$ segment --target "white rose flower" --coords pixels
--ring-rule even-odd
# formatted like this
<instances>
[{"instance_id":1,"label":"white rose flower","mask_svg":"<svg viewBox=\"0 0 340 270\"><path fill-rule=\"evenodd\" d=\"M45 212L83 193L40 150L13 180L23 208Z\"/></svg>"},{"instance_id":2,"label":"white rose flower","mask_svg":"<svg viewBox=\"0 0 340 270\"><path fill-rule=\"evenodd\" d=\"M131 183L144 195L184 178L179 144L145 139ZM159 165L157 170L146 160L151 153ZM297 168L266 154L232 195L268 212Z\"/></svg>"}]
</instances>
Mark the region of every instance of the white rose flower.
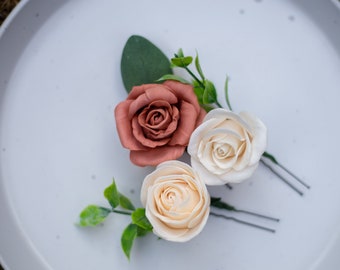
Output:
<instances>
[{"instance_id":1,"label":"white rose flower","mask_svg":"<svg viewBox=\"0 0 340 270\"><path fill-rule=\"evenodd\" d=\"M188 147L188 152L191 157L191 165L204 181L208 185L222 185L228 183L238 183L250 177L256 169L259 161L266 148L267 134L267 130L264 124L256 117L246 112L242 112L237 114L228 110L219 108L211 111L207 114L202 123L192 134Z\"/></svg>"},{"instance_id":2,"label":"white rose flower","mask_svg":"<svg viewBox=\"0 0 340 270\"><path fill-rule=\"evenodd\" d=\"M190 240L201 232L209 216L210 204L210 197L205 184L188 164L175 160L164 162L158 165L155 171L145 177L141 190L141 200L146 210L146 216L152 225L154 233L160 237L166 240L178 242L184 242Z\"/></svg>"}]
</instances>

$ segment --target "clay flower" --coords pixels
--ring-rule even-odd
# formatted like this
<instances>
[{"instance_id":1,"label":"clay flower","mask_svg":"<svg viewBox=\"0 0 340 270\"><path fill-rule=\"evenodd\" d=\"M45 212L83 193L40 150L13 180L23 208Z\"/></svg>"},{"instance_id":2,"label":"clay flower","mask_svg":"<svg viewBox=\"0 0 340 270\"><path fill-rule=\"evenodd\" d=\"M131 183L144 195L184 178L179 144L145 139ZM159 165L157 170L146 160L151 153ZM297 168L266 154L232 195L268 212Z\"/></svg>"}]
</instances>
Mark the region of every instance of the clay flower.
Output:
<instances>
[{"instance_id":1,"label":"clay flower","mask_svg":"<svg viewBox=\"0 0 340 270\"><path fill-rule=\"evenodd\" d=\"M146 216L152 225L154 233L165 240L180 242L184 242L190 240L201 232L209 216L210 202L209 194L203 181L193 170L190 166L185 163L178 161L167 161L157 166L156 170L147 176L144 180L141 191L141 200L146 210Z\"/></svg>"},{"instance_id":2,"label":"clay flower","mask_svg":"<svg viewBox=\"0 0 340 270\"><path fill-rule=\"evenodd\" d=\"M211 111L207 114L202 123L193 133L190 140L188 148L188 152L191 156L191 165L197 172L207 185L220 185L228 183L238 183L250 177L256 169L259 161L266 148L267 133L265 125L256 117L249 113L243 112L237 114L228 110L219 108Z\"/></svg>"},{"instance_id":3,"label":"clay flower","mask_svg":"<svg viewBox=\"0 0 340 270\"><path fill-rule=\"evenodd\" d=\"M118 104L115 109L115 119L119 137L121 142L124 147L130 150L130 158L133 163L140 166L153 165L157 165L163 161L176 159L182 156L189 141L192 132L201 122L205 114L204 110L200 108L192 86L174 81L167 81L162 84L146 84L133 87L126 100Z\"/></svg>"}]
</instances>

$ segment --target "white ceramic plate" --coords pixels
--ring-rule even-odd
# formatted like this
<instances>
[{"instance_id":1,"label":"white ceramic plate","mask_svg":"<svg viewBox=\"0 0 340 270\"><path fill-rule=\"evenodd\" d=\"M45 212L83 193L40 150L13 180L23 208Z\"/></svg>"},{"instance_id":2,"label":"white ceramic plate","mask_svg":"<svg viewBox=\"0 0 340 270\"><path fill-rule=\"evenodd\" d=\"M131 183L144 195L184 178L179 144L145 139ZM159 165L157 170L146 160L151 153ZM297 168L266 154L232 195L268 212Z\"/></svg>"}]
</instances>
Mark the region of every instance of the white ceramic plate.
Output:
<instances>
[{"instance_id":1,"label":"white ceramic plate","mask_svg":"<svg viewBox=\"0 0 340 270\"><path fill-rule=\"evenodd\" d=\"M33 0L23 1L1 29L0 50L0 151L1 158L0 193L0 245L1 263L8 269L62 270L69 269L229 269L237 270L279 269L338 269L340 245L339 235L340 221L339 121L340 79L340 13L335 2L321 0L279 1L258 0L198 1L154 1L150 0L128 1ZM159 240L152 235L137 240L133 248L131 262L127 261L120 248L120 234L129 221L127 217L112 215L102 227L83 230L74 225L82 208L91 203L106 205L102 192L115 176L118 186L139 205L139 188L144 177L153 168L138 168L129 163L128 152L121 147L116 133L113 112L115 105L126 97L120 76L120 58L122 49L128 37L133 34L140 34L150 39L170 56L180 47L192 54L198 49L205 73L221 90L220 98L223 103L222 91L226 73L230 76L230 94L235 111L250 110L260 116L270 129L268 150L313 187L301 198L262 166L252 178L230 190L211 187L211 194L221 195L229 202L239 207L272 215L281 218L280 224L261 223L275 228L277 232L273 234L228 221L211 217L202 233L190 242L179 244Z\"/></svg>"}]
</instances>

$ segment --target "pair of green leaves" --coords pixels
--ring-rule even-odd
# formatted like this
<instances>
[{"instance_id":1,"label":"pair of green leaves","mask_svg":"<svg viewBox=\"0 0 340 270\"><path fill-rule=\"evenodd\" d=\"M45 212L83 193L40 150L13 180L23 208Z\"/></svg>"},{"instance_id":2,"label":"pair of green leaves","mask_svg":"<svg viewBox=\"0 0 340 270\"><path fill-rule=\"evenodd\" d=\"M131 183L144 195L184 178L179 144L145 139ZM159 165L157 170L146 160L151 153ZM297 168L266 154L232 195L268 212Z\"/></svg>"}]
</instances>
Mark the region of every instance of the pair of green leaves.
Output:
<instances>
[{"instance_id":1,"label":"pair of green leaves","mask_svg":"<svg viewBox=\"0 0 340 270\"><path fill-rule=\"evenodd\" d=\"M124 252L128 259L130 258L131 251L134 241L136 237L143 236L152 231L152 226L146 216L144 208L135 208L130 199L128 198L118 191L115 181L113 179L113 183L104 190L104 196L107 200L111 207L111 208L104 207L95 205L90 205L85 208L80 214L80 218L79 225L83 227L93 227L103 223L110 213L114 213L126 215L131 215L131 222L124 230L121 237L121 245Z\"/></svg>"}]
</instances>

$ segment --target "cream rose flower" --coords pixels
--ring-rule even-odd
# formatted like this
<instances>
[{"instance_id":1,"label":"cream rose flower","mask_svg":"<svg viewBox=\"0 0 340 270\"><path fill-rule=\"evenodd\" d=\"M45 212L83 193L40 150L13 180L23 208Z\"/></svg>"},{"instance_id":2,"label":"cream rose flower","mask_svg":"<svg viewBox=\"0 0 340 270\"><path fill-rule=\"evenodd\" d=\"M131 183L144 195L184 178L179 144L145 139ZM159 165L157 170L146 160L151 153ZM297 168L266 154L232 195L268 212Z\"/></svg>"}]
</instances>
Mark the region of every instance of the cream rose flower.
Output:
<instances>
[{"instance_id":1,"label":"cream rose flower","mask_svg":"<svg viewBox=\"0 0 340 270\"><path fill-rule=\"evenodd\" d=\"M164 162L158 165L155 171L148 175L144 180L141 191L141 200L146 210L146 216L152 225L154 233L160 237L166 240L178 242L184 242L190 240L201 232L209 216L210 202L210 196L204 183L188 164L175 160Z\"/></svg>"},{"instance_id":2,"label":"cream rose flower","mask_svg":"<svg viewBox=\"0 0 340 270\"><path fill-rule=\"evenodd\" d=\"M247 112L242 112L238 114L225 109L214 109L207 114L202 123L192 134L188 147L188 152L191 156L191 165L204 181L208 185L220 185L228 183L238 183L250 177L257 167L260 159L266 148L267 132L265 125L258 118Z\"/></svg>"}]
</instances>

